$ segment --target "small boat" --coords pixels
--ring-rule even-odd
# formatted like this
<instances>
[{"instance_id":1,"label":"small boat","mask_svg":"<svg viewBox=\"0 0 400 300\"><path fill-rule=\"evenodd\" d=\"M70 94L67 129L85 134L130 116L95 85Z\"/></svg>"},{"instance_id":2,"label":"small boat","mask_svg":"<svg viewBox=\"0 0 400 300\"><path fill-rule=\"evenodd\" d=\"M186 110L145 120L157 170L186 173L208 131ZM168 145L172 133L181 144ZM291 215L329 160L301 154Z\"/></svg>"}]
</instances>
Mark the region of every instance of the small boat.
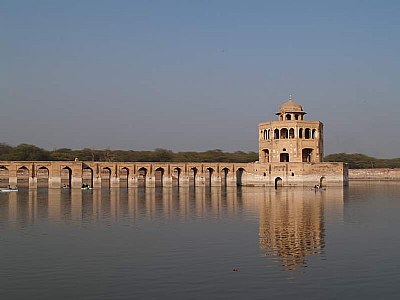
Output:
<instances>
[{"instance_id":1,"label":"small boat","mask_svg":"<svg viewBox=\"0 0 400 300\"><path fill-rule=\"evenodd\" d=\"M92 190L93 188L88 185L82 185L81 189L84 190Z\"/></svg>"},{"instance_id":2,"label":"small boat","mask_svg":"<svg viewBox=\"0 0 400 300\"><path fill-rule=\"evenodd\" d=\"M14 188L0 188L0 192L18 192L18 188L16 187Z\"/></svg>"},{"instance_id":3,"label":"small boat","mask_svg":"<svg viewBox=\"0 0 400 300\"><path fill-rule=\"evenodd\" d=\"M311 190L318 191L325 191L326 189L327 188L318 187L315 187L311 188Z\"/></svg>"}]
</instances>

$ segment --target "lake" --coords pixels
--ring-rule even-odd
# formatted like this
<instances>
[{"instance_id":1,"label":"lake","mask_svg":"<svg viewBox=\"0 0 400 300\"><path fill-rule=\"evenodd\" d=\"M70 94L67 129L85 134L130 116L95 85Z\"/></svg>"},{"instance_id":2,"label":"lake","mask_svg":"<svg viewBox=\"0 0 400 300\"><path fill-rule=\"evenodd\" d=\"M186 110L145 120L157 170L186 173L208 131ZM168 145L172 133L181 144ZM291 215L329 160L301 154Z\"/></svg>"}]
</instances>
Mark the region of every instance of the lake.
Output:
<instances>
[{"instance_id":1,"label":"lake","mask_svg":"<svg viewBox=\"0 0 400 300\"><path fill-rule=\"evenodd\" d=\"M230 188L212 187L109 189L88 190L46 189L31 190L23 189L18 192L0 193L0 299L249 299L399 299L400 295L400 183L352 183L346 188L330 188L317 192L307 188Z\"/></svg>"}]
</instances>

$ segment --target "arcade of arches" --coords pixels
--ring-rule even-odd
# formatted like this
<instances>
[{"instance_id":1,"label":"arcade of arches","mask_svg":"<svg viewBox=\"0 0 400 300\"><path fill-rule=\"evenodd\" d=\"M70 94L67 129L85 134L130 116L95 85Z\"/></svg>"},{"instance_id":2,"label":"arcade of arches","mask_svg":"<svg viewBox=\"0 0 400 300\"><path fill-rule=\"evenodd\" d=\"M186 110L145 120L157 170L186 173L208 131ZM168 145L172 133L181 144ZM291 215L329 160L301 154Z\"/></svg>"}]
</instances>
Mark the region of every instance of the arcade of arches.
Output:
<instances>
[{"instance_id":1,"label":"arcade of arches","mask_svg":"<svg viewBox=\"0 0 400 300\"><path fill-rule=\"evenodd\" d=\"M175 186L232 186L241 185L246 182L246 172L247 164L227 164L209 163L211 164L195 163L116 163L92 162L0 162L0 187L14 186L23 187L38 188L42 187L53 188L68 187L79 188L83 185L94 187L134 187Z\"/></svg>"}]
</instances>

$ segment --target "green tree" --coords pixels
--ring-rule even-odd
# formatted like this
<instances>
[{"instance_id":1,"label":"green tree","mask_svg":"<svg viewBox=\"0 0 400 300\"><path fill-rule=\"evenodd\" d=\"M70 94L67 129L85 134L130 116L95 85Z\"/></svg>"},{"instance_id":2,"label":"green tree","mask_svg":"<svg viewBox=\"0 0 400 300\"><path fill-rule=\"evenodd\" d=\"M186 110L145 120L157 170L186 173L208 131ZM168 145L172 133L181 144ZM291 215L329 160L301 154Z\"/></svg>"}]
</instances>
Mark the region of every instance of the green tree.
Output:
<instances>
[{"instance_id":1,"label":"green tree","mask_svg":"<svg viewBox=\"0 0 400 300\"><path fill-rule=\"evenodd\" d=\"M0 144L0 160L7 160L7 156L9 152L13 149L13 147L8 145L9 144L1 143Z\"/></svg>"},{"instance_id":2,"label":"green tree","mask_svg":"<svg viewBox=\"0 0 400 300\"><path fill-rule=\"evenodd\" d=\"M370 168L377 167L377 163L378 164L383 160L379 160L373 157L368 156L364 154L356 153L351 154L343 153L335 153L337 154L332 154L325 157L323 161L332 162L344 162L348 164L350 169L351 168L359 168L357 169Z\"/></svg>"},{"instance_id":3,"label":"green tree","mask_svg":"<svg viewBox=\"0 0 400 300\"><path fill-rule=\"evenodd\" d=\"M174 159L173 158L174 155L172 151L160 148L156 148L152 153L152 160L150 161L161 162L170 162Z\"/></svg>"},{"instance_id":4,"label":"green tree","mask_svg":"<svg viewBox=\"0 0 400 300\"><path fill-rule=\"evenodd\" d=\"M20 144L12 149L7 155L6 153L6 159L8 160L23 161L44 161L51 160L52 158L49 152L43 149L33 145L27 144Z\"/></svg>"},{"instance_id":5,"label":"green tree","mask_svg":"<svg viewBox=\"0 0 400 300\"><path fill-rule=\"evenodd\" d=\"M72 150L68 148L62 148L54 150L50 153L52 160L61 161L70 161L75 159L76 155L73 150Z\"/></svg>"}]
</instances>

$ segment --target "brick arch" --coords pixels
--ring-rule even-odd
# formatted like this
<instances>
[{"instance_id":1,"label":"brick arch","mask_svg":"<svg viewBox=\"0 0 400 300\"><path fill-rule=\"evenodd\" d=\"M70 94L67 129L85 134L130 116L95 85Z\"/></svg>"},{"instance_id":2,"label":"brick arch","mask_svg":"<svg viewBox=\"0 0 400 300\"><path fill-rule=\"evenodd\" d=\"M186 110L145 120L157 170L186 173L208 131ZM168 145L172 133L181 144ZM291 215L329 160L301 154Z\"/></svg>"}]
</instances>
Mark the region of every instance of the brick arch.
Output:
<instances>
[{"instance_id":1,"label":"brick arch","mask_svg":"<svg viewBox=\"0 0 400 300\"><path fill-rule=\"evenodd\" d=\"M165 168L161 166L158 166L154 171L155 182L155 186L163 186L163 181L166 171L165 173Z\"/></svg>"},{"instance_id":2,"label":"brick arch","mask_svg":"<svg viewBox=\"0 0 400 300\"><path fill-rule=\"evenodd\" d=\"M37 165L36 168L37 186L40 187L49 187L50 171L48 167L44 165Z\"/></svg>"},{"instance_id":3,"label":"brick arch","mask_svg":"<svg viewBox=\"0 0 400 300\"><path fill-rule=\"evenodd\" d=\"M210 185L211 187L211 184L212 180L214 175L215 177L216 171L213 167L210 167L212 166L206 168L204 174L205 172L205 178L206 182L205 180L206 185Z\"/></svg>"},{"instance_id":4,"label":"brick arch","mask_svg":"<svg viewBox=\"0 0 400 300\"><path fill-rule=\"evenodd\" d=\"M146 179L148 175L149 169L144 166L139 166L136 173L137 175L137 181L138 187L145 187L146 185Z\"/></svg>"},{"instance_id":5,"label":"brick arch","mask_svg":"<svg viewBox=\"0 0 400 300\"><path fill-rule=\"evenodd\" d=\"M119 178L119 186L126 187L128 187L128 183L130 174L130 170L129 167L125 166L123 166L119 168L118 176Z\"/></svg>"},{"instance_id":6,"label":"brick arch","mask_svg":"<svg viewBox=\"0 0 400 300\"><path fill-rule=\"evenodd\" d=\"M246 172L245 168L241 167L238 167L235 172L236 178L236 184L237 186L241 186L246 182L244 182L245 180Z\"/></svg>"},{"instance_id":7,"label":"brick arch","mask_svg":"<svg viewBox=\"0 0 400 300\"><path fill-rule=\"evenodd\" d=\"M100 171L101 185L104 186L110 187L111 186L112 168L111 168L108 166L102 166Z\"/></svg>"},{"instance_id":8,"label":"brick arch","mask_svg":"<svg viewBox=\"0 0 400 300\"><path fill-rule=\"evenodd\" d=\"M228 180L228 176L231 171L230 170L228 167L223 167L220 171L221 184L224 186L227 186Z\"/></svg>"},{"instance_id":9,"label":"brick arch","mask_svg":"<svg viewBox=\"0 0 400 300\"><path fill-rule=\"evenodd\" d=\"M0 187L8 187L9 183L10 171L8 167L4 165L0 165Z\"/></svg>"},{"instance_id":10,"label":"brick arch","mask_svg":"<svg viewBox=\"0 0 400 300\"><path fill-rule=\"evenodd\" d=\"M17 180L17 186L20 187L29 187L29 178L31 177L31 173L32 173L30 168L24 165L20 166L17 166L16 174Z\"/></svg>"},{"instance_id":11,"label":"brick arch","mask_svg":"<svg viewBox=\"0 0 400 300\"><path fill-rule=\"evenodd\" d=\"M180 181L181 175L183 171L181 167L176 166L172 168L171 176L172 178L172 184L178 186L180 186Z\"/></svg>"},{"instance_id":12,"label":"brick arch","mask_svg":"<svg viewBox=\"0 0 400 300\"><path fill-rule=\"evenodd\" d=\"M275 189L279 189L278 188L283 186L283 181L281 177L276 177L274 181L274 182Z\"/></svg>"},{"instance_id":13,"label":"brick arch","mask_svg":"<svg viewBox=\"0 0 400 300\"><path fill-rule=\"evenodd\" d=\"M93 187L94 176L94 172L93 168L88 165L84 164L82 164L82 184L88 185L91 187Z\"/></svg>"},{"instance_id":14,"label":"brick arch","mask_svg":"<svg viewBox=\"0 0 400 300\"><path fill-rule=\"evenodd\" d=\"M190 166L188 170L189 184L192 184L194 187L196 184L196 177L198 176L199 172L199 168L195 166Z\"/></svg>"},{"instance_id":15,"label":"brick arch","mask_svg":"<svg viewBox=\"0 0 400 300\"><path fill-rule=\"evenodd\" d=\"M72 170L69 166L65 166L61 168L60 176L61 178L61 183L63 187L71 187L72 185Z\"/></svg>"}]
</instances>

